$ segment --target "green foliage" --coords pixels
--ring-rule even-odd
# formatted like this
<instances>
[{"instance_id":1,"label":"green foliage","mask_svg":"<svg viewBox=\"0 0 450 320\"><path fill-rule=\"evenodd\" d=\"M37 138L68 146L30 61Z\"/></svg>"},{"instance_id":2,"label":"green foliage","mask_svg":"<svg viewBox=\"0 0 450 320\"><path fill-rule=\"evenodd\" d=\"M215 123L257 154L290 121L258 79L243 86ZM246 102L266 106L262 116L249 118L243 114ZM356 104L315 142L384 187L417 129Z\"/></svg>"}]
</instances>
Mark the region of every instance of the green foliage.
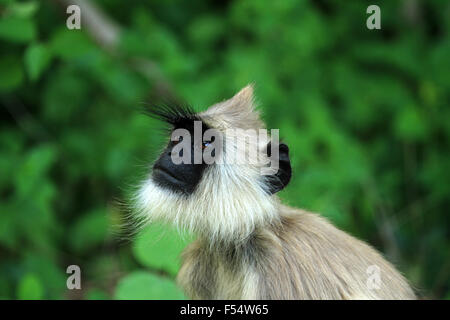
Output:
<instances>
[{"instance_id":1,"label":"green foliage","mask_svg":"<svg viewBox=\"0 0 450 320\"><path fill-rule=\"evenodd\" d=\"M20 59L12 55L6 55L1 58L0 63L0 92L4 92L12 90L17 87L22 83L24 76L23 67L22 67Z\"/></svg>"},{"instance_id":2,"label":"green foliage","mask_svg":"<svg viewBox=\"0 0 450 320\"><path fill-rule=\"evenodd\" d=\"M80 217L73 226L70 230L69 235L68 235L71 241L70 245L74 251L81 253L89 250L98 245L103 243L106 239L108 231L108 227L107 214L104 210L96 210Z\"/></svg>"},{"instance_id":3,"label":"green foliage","mask_svg":"<svg viewBox=\"0 0 450 320\"><path fill-rule=\"evenodd\" d=\"M18 286L17 291L17 295L18 299L29 300L35 300L42 299L43 295L43 290L42 285L40 281L37 277L32 274L26 274L21 280Z\"/></svg>"},{"instance_id":4,"label":"green foliage","mask_svg":"<svg viewBox=\"0 0 450 320\"><path fill-rule=\"evenodd\" d=\"M36 80L45 69L49 66L51 57L45 45L39 44L34 44L27 48L25 52L24 62L31 80Z\"/></svg>"},{"instance_id":5,"label":"green foliage","mask_svg":"<svg viewBox=\"0 0 450 320\"><path fill-rule=\"evenodd\" d=\"M146 272L138 271L130 274L123 278L119 283L116 290L115 297L117 299L149 300L160 299L163 297L167 299L179 300L185 298L181 292L172 281Z\"/></svg>"},{"instance_id":6,"label":"green foliage","mask_svg":"<svg viewBox=\"0 0 450 320\"><path fill-rule=\"evenodd\" d=\"M179 233L171 227L157 224L153 224L140 233L140 234L133 244L133 253L137 260L139 262L143 265L156 270L161 270L166 272L173 276L177 274L179 267L180 255L182 251L188 243L187 239L180 238Z\"/></svg>"},{"instance_id":7,"label":"green foliage","mask_svg":"<svg viewBox=\"0 0 450 320\"><path fill-rule=\"evenodd\" d=\"M0 38L13 42L26 43L34 39L36 35L36 31L35 26L31 20L13 16L9 17L5 17L0 20Z\"/></svg>"},{"instance_id":8,"label":"green foliage","mask_svg":"<svg viewBox=\"0 0 450 320\"><path fill-rule=\"evenodd\" d=\"M389 257L426 298L450 298L450 222L448 212L450 193L450 58L448 5L438 1L416 2L386 1L381 4L382 30L368 30L365 25L367 3L360 1L228 1L224 2L184 1L98 1L100 8L122 27L115 52L97 44L82 21L82 30L67 30L65 12L52 1L25 1L1 0L0 10L0 298L29 299L135 299L182 299L182 295L175 286L174 279L179 267L179 254L192 237L182 237L168 226L157 225L144 228L133 241L120 242L113 232L128 212L120 203L125 201L148 172L149 165L164 143L156 122L139 112L145 101L160 90L158 79L163 74L179 96L199 110L228 97L250 82L255 83L257 100L269 128L279 128L281 137L290 147L294 176L289 186L280 195L284 203L319 212L343 229L369 242ZM82 291L77 292L66 289L66 267L72 264L80 265L82 273ZM138 64L141 60L151 61L148 65Z\"/></svg>"}]
</instances>

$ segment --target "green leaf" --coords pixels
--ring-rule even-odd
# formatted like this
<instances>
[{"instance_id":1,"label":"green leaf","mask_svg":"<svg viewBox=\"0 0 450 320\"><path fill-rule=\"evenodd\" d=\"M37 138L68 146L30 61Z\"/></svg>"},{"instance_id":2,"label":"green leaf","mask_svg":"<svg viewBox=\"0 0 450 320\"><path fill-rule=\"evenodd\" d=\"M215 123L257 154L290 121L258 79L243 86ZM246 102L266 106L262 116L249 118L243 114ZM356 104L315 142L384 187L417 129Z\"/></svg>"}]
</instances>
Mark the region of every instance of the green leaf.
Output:
<instances>
[{"instance_id":1,"label":"green leaf","mask_svg":"<svg viewBox=\"0 0 450 320\"><path fill-rule=\"evenodd\" d=\"M108 293L102 290L95 288L91 289L85 294L85 299L92 300L108 300L109 298L109 297Z\"/></svg>"},{"instance_id":2,"label":"green leaf","mask_svg":"<svg viewBox=\"0 0 450 320\"><path fill-rule=\"evenodd\" d=\"M204 16L196 19L192 24L188 30L190 38L198 45L208 44L211 45L215 43L220 37L224 31L223 21L216 16Z\"/></svg>"},{"instance_id":3,"label":"green leaf","mask_svg":"<svg viewBox=\"0 0 450 320\"><path fill-rule=\"evenodd\" d=\"M8 13L9 13L17 17L23 18L27 18L33 16L36 12L39 7L39 3L36 1L30 1L26 2L16 2L12 4L8 7Z\"/></svg>"},{"instance_id":4,"label":"green leaf","mask_svg":"<svg viewBox=\"0 0 450 320\"><path fill-rule=\"evenodd\" d=\"M145 266L159 270L163 270L172 275L176 275L180 266L180 254L187 244L187 240L182 238L176 230L172 227L155 223L148 227L141 233L133 244L133 253L138 261Z\"/></svg>"},{"instance_id":5,"label":"green leaf","mask_svg":"<svg viewBox=\"0 0 450 320\"><path fill-rule=\"evenodd\" d=\"M22 262L23 269L37 276L43 285L45 285L45 297L51 299L55 299L60 297L67 292L66 281L68 276L65 269L61 267L57 260L43 254L36 250L29 252L23 255Z\"/></svg>"},{"instance_id":6,"label":"green leaf","mask_svg":"<svg viewBox=\"0 0 450 320\"><path fill-rule=\"evenodd\" d=\"M0 19L0 39L8 40L8 41L20 43L25 43L30 41L34 39L36 35L36 29L33 20L10 16Z\"/></svg>"},{"instance_id":7,"label":"green leaf","mask_svg":"<svg viewBox=\"0 0 450 320\"><path fill-rule=\"evenodd\" d=\"M398 137L407 141L415 141L424 139L427 135L428 131L428 127L423 115L420 114L416 107L407 107L402 110L397 117L395 123L395 130Z\"/></svg>"},{"instance_id":8,"label":"green leaf","mask_svg":"<svg viewBox=\"0 0 450 320\"><path fill-rule=\"evenodd\" d=\"M45 45L41 44L33 44L27 48L24 58L25 62L26 69L31 80L37 80L43 71L49 66L51 59L51 55L49 51Z\"/></svg>"},{"instance_id":9,"label":"green leaf","mask_svg":"<svg viewBox=\"0 0 450 320\"><path fill-rule=\"evenodd\" d=\"M17 173L15 184L20 195L26 195L33 190L33 188L39 187L38 183L41 183L44 178L46 173L53 164L56 159L56 151L53 145L42 145L30 150Z\"/></svg>"},{"instance_id":10,"label":"green leaf","mask_svg":"<svg viewBox=\"0 0 450 320\"><path fill-rule=\"evenodd\" d=\"M15 0L0 0L0 5L4 6L8 6L14 4Z\"/></svg>"},{"instance_id":11,"label":"green leaf","mask_svg":"<svg viewBox=\"0 0 450 320\"><path fill-rule=\"evenodd\" d=\"M5 92L13 90L17 87L21 85L24 77L23 72L23 68L19 58L11 55L12 56L6 56L0 57L0 92Z\"/></svg>"},{"instance_id":12,"label":"green leaf","mask_svg":"<svg viewBox=\"0 0 450 320\"><path fill-rule=\"evenodd\" d=\"M137 300L145 300L164 299L181 300L185 298L182 292L178 289L173 281L166 278L160 277L153 274L141 271L137 271L130 274L123 278L118 284L115 293L115 298L122 300L132 299Z\"/></svg>"},{"instance_id":13,"label":"green leaf","mask_svg":"<svg viewBox=\"0 0 450 320\"><path fill-rule=\"evenodd\" d=\"M43 298L43 287L41 283L40 279L33 274L28 272L21 280L18 286L17 291L17 295L18 299L27 300L38 300Z\"/></svg>"},{"instance_id":14,"label":"green leaf","mask_svg":"<svg viewBox=\"0 0 450 320\"><path fill-rule=\"evenodd\" d=\"M54 55L60 57L64 59L72 59L77 58L82 55L87 53L92 47L91 43L84 33L80 30L70 30L64 27L59 30L54 34L50 43L50 47Z\"/></svg>"},{"instance_id":15,"label":"green leaf","mask_svg":"<svg viewBox=\"0 0 450 320\"><path fill-rule=\"evenodd\" d=\"M108 232L108 228L107 211L103 209L98 209L100 210L95 210L81 217L76 223L71 231L71 245L74 250L78 252L84 252L93 247L97 245L102 244L107 236Z\"/></svg>"}]
</instances>

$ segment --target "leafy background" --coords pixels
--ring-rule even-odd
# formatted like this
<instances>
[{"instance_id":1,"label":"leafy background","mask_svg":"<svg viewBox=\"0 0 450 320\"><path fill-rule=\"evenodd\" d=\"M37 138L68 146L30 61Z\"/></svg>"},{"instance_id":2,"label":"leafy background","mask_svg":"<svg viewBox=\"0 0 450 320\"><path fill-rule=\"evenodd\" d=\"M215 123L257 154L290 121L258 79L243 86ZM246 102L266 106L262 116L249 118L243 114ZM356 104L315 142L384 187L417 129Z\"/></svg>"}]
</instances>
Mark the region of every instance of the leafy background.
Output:
<instances>
[{"instance_id":1,"label":"leafy background","mask_svg":"<svg viewBox=\"0 0 450 320\"><path fill-rule=\"evenodd\" d=\"M116 34L110 42L95 37L96 31L88 28L82 7L82 30L67 30L66 1L32 1L0 0L0 299L174 299L185 298L173 281L179 267L177 256L188 241L166 226L155 225L144 230L132 241L121 241L114 233L125 211L121 203L145 174L162 144L162 135L154 134L156 123L138 111L143 102L173 94L187 101L199 110L230 96L249 82L256 83L256 93L269 128L280 128L281 137L290 145L294 175L291 185L280 194L285 203L320 212L346 231L369 242L384 253L410 280L423 298L450 298L450 235L449 230L450 160L450 111L449 107L450 79L449 3L444 1L381 1L382 30L368 30L366 8L373 2L357 1L199 1L134 1L104 0L95 3ZM82 272L82 290L67 290L65 269L72 264L80 265Z\"/></svg>"}]
</instances>

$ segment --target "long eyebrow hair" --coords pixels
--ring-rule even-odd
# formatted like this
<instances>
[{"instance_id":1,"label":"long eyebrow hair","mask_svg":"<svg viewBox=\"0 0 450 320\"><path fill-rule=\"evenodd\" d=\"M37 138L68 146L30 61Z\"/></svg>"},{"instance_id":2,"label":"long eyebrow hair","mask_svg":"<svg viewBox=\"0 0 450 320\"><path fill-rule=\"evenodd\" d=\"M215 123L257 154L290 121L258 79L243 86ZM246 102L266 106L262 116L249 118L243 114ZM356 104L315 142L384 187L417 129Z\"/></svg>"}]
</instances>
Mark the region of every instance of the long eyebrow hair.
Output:
<instances>
[{"instance_id":1,"label":"long eyebrow hair","mask_svg":"<svg viewBox=\"0 0 450 320\"><path fill-rule=\"evenodd\" d=\"M182 127L187 126L185 125L194 121L203 121L196 113L190 105L172 101L167 101L160 104L154 104L146 105L144 112L152 118L163 121L175 127Z\"/></svg>"}]
</instances>

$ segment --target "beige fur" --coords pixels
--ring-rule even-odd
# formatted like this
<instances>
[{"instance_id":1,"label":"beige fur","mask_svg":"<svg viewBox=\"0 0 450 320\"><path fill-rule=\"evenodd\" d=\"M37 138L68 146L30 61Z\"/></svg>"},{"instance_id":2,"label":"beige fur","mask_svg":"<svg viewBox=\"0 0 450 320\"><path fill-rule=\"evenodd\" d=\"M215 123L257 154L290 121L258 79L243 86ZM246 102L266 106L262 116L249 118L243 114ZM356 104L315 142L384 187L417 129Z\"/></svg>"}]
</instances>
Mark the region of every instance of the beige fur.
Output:
<instances>
[{"instance_id":1,"label":"beige fur","mask_svg":"<svg viewBox=\"0 0 450 320\"><path fill-rule=\"evenodd\" d=\"M198 240L188 246L183 254L183 264L178 276L178 282L189 297L196 299L414 299L415 295L405 280L396 269L371 247L339 230L318 215L281 205L277 196L268 194L263 184L259 169L265 165L263 147L268 141L260 141L257 163L236 165L227 164L226 160L232 152L241 152L232 142L236 138L245 140L245 136L236 137L226 131L230 128L259 129L263 125L255 108L252 86L247 86L232 98L212 106L199 115L208 125L220 131L231 148L224 152L225 164L211 165L205 173L199 185L192 195L184 196L170 192L155 185L151 178L144 182L136 199L137 215L145 221L163 220L174 224L181 229L187 229L197 234ZM368 267L374 265L380 269L380 289L371 289L368 285Z\"/></svg>"}]
</instances>

